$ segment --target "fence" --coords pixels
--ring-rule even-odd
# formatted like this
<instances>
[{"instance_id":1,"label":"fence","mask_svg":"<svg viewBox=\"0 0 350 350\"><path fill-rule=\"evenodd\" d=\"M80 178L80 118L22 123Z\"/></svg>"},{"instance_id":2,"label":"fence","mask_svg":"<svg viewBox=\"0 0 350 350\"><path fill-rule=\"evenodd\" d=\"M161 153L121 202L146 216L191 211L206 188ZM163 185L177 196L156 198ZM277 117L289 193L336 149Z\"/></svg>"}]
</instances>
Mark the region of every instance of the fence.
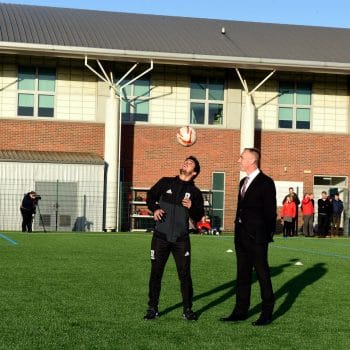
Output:
<instances>
[{"instance_id":1,"label":"fence","mask_svg":"<svg viewBox=\"0 0 350 350\"><path fill-rule=\"evenodd\" d=\"M28 181L3 181L0 185L1 194L0 197L0 230L6 230L17 231L21 230L22 217L20 211L20 205L25 194L31 190L35 190L41 198L38 202L36 213L33 222L33 231L50 231L54 232L65 231L89 231L98 232L103 231L105 214L105 208L104 183L93 181L57 181L53 182L47 181L35 181L33 186L28 188ZM129 229L128 197L130 184L121 184L120 213L120 227L125 231Z\"/></svg>"}]
</instances>

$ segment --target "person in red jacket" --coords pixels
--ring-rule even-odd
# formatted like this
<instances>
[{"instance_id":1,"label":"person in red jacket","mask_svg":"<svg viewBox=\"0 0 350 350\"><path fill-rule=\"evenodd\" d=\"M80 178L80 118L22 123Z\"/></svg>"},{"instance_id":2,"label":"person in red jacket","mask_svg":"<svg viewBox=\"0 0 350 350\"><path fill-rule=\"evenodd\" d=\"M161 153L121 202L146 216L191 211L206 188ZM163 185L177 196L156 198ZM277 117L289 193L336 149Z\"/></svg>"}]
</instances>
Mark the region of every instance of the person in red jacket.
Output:
<instances>
[{"instance_id":1,"label":"person in red jacket","mask_svg":"<svg viewBox=\"0 0 350 350\"><path fill-rule=\"evenodd\" d=\"M292 235L292 224L293 220L296 216L296 205L294 201L292 196L288 196L285 201L281 210L281 221L283 224L283 237L293 236Z\"/></svg>"},{"instance_id":2,"label":"person in red jacket","mask_svg":"<svg viewBox=\"0 0 350 350\"><path fill-rule=\"evenodd\" d=\"M301 208L303 215L303 233L305 237L313 237L314 235L313 229L314 217L314 201L313 199L314 197L312 193L306 193L303 198Z\"/></svg>"}]
</instances>

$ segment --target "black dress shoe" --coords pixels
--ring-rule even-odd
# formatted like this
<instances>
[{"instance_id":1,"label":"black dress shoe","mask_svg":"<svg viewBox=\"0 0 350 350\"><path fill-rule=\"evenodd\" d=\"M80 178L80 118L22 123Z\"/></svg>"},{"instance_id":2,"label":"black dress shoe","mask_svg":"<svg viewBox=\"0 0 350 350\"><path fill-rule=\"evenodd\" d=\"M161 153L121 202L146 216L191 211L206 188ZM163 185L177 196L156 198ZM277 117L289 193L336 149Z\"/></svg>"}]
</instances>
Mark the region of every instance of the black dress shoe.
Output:
<instances>
[{"instance_id":1,"label":"black dress shoe","mask_svg":"<svg viewBox=\"0 0 350 350\"><path fill-rule=\"evenodd\" d=\"M220 321L227 322L234 322L243 321L247 319L247 316L245 315L239 315L231 314L230 316L226 317L220 318Z\"/></svg>"},{"instance_id":2,"label":"black dress shoe","mask_svg":"<svg viewBox=\"0 0 350 350\"><path fill-rule=\"evenodd\" d=\"M252 325L255 326L263 326L268 325L272 322L272 318L270 317L266 317L260 316L256 321L252 322Z\"/></svg>"}]
</instances>

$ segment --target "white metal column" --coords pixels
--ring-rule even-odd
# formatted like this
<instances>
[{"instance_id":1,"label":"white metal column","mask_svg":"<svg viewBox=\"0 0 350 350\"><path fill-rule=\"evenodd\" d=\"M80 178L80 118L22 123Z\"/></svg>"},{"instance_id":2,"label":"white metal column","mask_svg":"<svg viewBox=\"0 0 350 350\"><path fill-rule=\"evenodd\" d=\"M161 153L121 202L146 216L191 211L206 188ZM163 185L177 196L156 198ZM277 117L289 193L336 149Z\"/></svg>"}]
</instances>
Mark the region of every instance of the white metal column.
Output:
<instances>
[{"instance_id":1,"label":"white metal column","mask_svg":"<svg viewBox=\"0 0 350 350\"><path fill-rule=\"evenodd\" d=\"M106 176L105 207L105 225L104 230L109 231L113 231L117 230L118 198L119 187L118 174L120 166L118 159L118 141L120 133L118 129L119 104L119 100L112 89L110 89L110 96L106 103L105 130L104 155Z\"/></svg>"},{"instance_id":2,"label":"white metal column","mask_svg":"<svg viewBox=\"0 0 350 350\"><path fill-rule=\"evenodd\" d=\"M254 92L270 78L275 72L275 69L270 73L253 89L249 92L248 86L246 82L242 77L238 69L236 67L236 71L238 75L244 89L245 97L245 102L244 109L241 114L240 141L240 148L242 152L244 148L250 148L254 147L255 118L255 108L253 104L252 96Z\"/></svg>"},{"instance_id":3,"label":"white metal column","mask_svg":"<svg viewBox=\"0 0 350 350\"><path fill-rule=\"evenodd\" d=\"M108 76L99 60L95 60L103 74L98 72L88 64L87 56L85 56L85 66L89 69L109 86L110 94L106 103L104 155L105 167L105 220L104 231L115 231L120 229L119 207L120 195L120 169L121 129L121 117L120 102L121 96L120 91L128 85L132 83L153 69L153 60L150 67L140 74L122 86L119 86L123 81L137 65L137 63L127 72L124 75L117 83L114 83L113 75L111 71L109 76Z\"/></svg>"},{"instance_id":4,"label":"white metal column","mask_svg":"<svg viewBox=\"0 0 350 350\"><path fill-rule=\"evenodd\" d=\"M275 69L265 77L255 88L250 91L249 90L246 80L243 79L238 69L236 68L237 75L238 75L244 89L245 99L244 109L241 114L240 133L240 151L242 152L244 148L253 148L255 143L254 132L255 134L255 108L252 97L253 93L271 77L275 73ZM240 172L240 178L242 178L246 175L244 172Z\"/></svg>"}]
</instances>

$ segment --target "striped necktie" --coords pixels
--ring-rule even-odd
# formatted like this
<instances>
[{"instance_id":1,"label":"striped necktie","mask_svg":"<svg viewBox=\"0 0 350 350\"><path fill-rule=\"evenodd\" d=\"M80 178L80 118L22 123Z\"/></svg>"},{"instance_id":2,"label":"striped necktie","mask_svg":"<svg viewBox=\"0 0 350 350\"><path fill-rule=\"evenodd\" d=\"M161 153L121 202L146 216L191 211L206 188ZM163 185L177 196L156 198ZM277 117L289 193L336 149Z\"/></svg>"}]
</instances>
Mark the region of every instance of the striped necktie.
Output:
<instances>
[{"instance_id":1,"label":"striped necktie","mask_svg":"<svg viewBox=\"0 0 350 350\"><path fill-rule=\"evenodd\" d=\"M249 181L249 177L247 176L244 181L241 191L241 197L243 198L247 189L247 186Z\"/></svg>"}]
</instances>

